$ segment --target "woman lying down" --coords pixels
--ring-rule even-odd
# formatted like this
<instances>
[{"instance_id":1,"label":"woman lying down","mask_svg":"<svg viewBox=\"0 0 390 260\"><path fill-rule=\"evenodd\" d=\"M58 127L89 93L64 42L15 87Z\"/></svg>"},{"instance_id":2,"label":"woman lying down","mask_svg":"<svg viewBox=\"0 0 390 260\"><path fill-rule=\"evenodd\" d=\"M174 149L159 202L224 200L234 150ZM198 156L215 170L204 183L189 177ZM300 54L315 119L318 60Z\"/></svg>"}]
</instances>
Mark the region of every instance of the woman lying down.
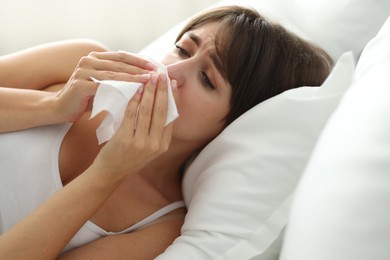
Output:
<instances>
[{"instance_id":1,"label":"woman lying down","mask_svg":"<svg viewBox=\"0 0 390 260\"><path fill-rule=\"evenodd\" d=\"M207 144L235 119L257 104L286 90L304 85L311 86L320 85L331 71L332 61L324 51L302 40L278 25L271 23L252 10L240 7L222 7L202 13L186 25L169 51L161 62L167 67L168 75L155 72L156 66L137 55L110 51L95 42L73 41L59 42L36 47L0 58L0 180L0 259L101 259L152 259L163 252L179 235L186 213L181 192L182 166L189 157ZM111 140L101 145L97 142L96 129L104 118L104 112L90 120L90 105L99 86L90 78L138 82L143 84L128 103L123 121ZM170 83L180 117L166 126L168 82Z\"/></svg>"}]
</instances>

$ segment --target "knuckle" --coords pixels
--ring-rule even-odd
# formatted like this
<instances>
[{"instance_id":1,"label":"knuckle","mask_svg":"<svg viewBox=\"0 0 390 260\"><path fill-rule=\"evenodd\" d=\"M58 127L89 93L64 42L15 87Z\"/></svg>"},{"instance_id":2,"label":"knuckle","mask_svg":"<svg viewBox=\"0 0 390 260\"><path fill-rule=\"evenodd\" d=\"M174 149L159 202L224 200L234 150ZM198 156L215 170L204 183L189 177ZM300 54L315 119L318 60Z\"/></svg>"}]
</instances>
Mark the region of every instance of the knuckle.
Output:
<instances>
[{"instance_id":1,"label":"knuckle","mask_svg":"<svg viewBox=\"0 0 390 260\"><path fill-rule=\"evenodd\" d=\"M88 74L87 70L84 69L79 67L80 68L76 68L72 77L72 84L77 86L81 86L86 83L86 79L85 79Z\"/></svg>"},{"instance_id":2,"label":"knuckle","mask_svg":"<svg viewBox=\"0 0 390 260\"><path fill-rule=\"evenodd\" d=\"M148 84L149 85L145 85L144 92L148 93L149 95L153 95L154 97L155 92L156 86L155 86Z\"/></svg>"},{"instance_id":3,"label":"knuckle","mask_svg":"<svg viewBox=\"0 0 390 260\"><path fill-rule=\"evenodd\" d=\"M77 78L73 80L73 85L77 87L83 86L82 85L83 80Z\"/></svg>"},{"instance_id":4,"label":"knuckle","mask_svg":"<svg viewBox=\"0 0 390 260\"><path fill-rule=\"evenodd\" d=\"M93 60L88 56L84 56L80 59L79 64L80 68L81 67L90 65L91 64L91 60Z\"/></svg>"},{"instance_id":5,"label":"knuckle","mask_svg":"<svg viewBox=\"0 0 390 260\"><path fill-rule=\"evenodd\" d=\"M165 106L159 105L161 106L156 107L156 114L161 117L162 117L166 114L167 110Z\"/></svg>"},{"instance_id":6,"label":"knuckle","mask_svg":"<svg viewBox=\"0 0 390 260\"><path fill-rule=\"evenodd\" d=\"M105 77L110 80L115 80L117 76L117 73L113 71L108 71L105 73Z\"/></svg>"},{"instance_id":7,"label":"knuckle","mask_svg":"<svg viewBox=\"0 0 390 260\"><path fill-rule=\"evenodd\" d=\"M127 109L126 115L128 119L129 118L130 120L134 120L136 116L136 111L135 111L132 109Z\"/></svg>"},{"instance_id":8,"label":"knuckle","mask_svg":"<svg viewBox=\"0 0 390 260\"><path fill-rule=\"evenodd\" d=\"M96 51L91 51L88 55L88 56L95 57L96 57L98 52Z\"/></svg>"},{"instance_id":9,"label":"knuckle","mask_svg":"<svg viewBox=\"0 0 390 260\"><path fill-rule=\"evenodd\" d=\"M141 114L139 115L146 116L150 116L151 114L151 108L145 106L141 106L140 109L139 113Z\"/></svg>"},{"instance_id":10,"label":"knuckle","mask_svg":"<svg viewBox=\"0 0 390 260\"><path fill-rule=\"evenodd\" d=\"M123 63L118 63L117 62L115 70L116 69L117 71L121 71L122 72L126 71L126 65Z\"/></svg>"},{"instance_id":11,"label":"knuckle","mask_svg":"<svg viewBox=\"0 0 390 260\"><path fill-rule=\"evenodd\" d=\"M123 52L118 52L118 61L123 62L125 62L127 58L127 54Z\"/></svg>"},{"instance_id":12,"label":"knuckle","mask_svg":"<svg viewBox=\"0 0 390 260\"><path fill-rule=\"evenodd\" d=\"M79 67L77 67L74 72L75 77L78 77L83 74L84 70L83 68Z\"/></svg>"}]
</instances>

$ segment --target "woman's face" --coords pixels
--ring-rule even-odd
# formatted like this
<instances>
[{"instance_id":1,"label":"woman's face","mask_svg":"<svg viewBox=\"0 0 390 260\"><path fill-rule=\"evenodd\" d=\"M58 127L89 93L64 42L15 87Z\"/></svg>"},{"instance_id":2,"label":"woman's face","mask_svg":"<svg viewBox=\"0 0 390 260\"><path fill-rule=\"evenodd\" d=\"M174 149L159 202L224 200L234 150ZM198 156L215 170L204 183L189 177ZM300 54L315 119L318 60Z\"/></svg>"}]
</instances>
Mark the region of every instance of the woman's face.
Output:
<instances>
[{"instance_id":1,"label":"woman's face","mask_svg":"<svg viewBox=\"0 0 390 260\"><path fill-rule=\"evenodd\" d=\"M174 96L180 117L175 121L173 138L180 141L198 142L202 146L211 140L222 131L226 117L230 109L231 85L223 79L219 71L220 66L218 58L215 52L215 36L218 29L218 24L214 23L210 23L193 30L187 32L183 36L176 44L173 50L166 55L162 62L167 66L169 77L173 80L177 80L177 88L174 92Z\"/></svg>"}]
</instances>

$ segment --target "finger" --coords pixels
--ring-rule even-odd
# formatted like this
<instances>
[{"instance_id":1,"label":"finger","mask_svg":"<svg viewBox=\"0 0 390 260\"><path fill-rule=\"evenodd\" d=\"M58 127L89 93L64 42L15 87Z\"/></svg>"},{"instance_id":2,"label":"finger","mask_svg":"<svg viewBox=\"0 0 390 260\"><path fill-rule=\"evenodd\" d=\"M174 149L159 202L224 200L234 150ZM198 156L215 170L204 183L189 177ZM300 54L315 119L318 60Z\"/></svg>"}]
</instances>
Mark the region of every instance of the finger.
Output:
<instances>
[{"instance_id":1,"label":"finger","mask_svg":"<svg viewBox=\"0 0 390 260\"><path fill-rule=\"evenodd\" d=\"M69 82L73 82L69 85L67 83L67 88L65 88L73 93L74 91L78 97L82 97L87 98L91 97L95 95L99 84L91 79L89 75L91 75L91 74L84 70L79 70L77 74L72 75L71 80L70 78ZM80 74L85 74L84 76Z\"/></svg>"},{"instance_id":2,"label":"finger","mask_svg":"<svg viewBox=\"0 0 390 260\"><path fill-rule=\"evenodd\" d=\"M135 132L136 137L143 137L143 138L149 134L151 118L152 116L154 102L155 96L155 92L158 79L158 74L153 74L147 84L145 85L141 101L139 106L139 110L137 120L137 125L136 134Z\"/></svg>"},{"instance_id":3,"label":"finger","mask_svg":"<svg viewBox=\"0 0 390 260\"><path fill-rule=\"evenodd\" d=\"M136 75L132 75L125 73L121 73L110 71L98 71L91 68L78 68L72 76L75 79L79 81L88 81L92 82L92 81L91 77L101 81L102 80L109 80L126 81L130 82L147 83L150 78L150 73L146 74Z\"/></svg>"},{"instance_id":4,"label":"finger","mask_svg":"<svg viewBox=\"0 0 390 260\"><path fill-rule=\"evenodd\" d=\"M118 61L109 60L103 59L94 59L94 61L91 65L94 69L102 71L112 71L125 73L132 74L141 74L150 73L151 71L152 70L145 69L134 64L130 64Z\"/></svg>"},{"instance_id":5,"label":"finger","mask_svg":"<svg viewBox=\"0 0 390 260\"><path fill-rule=\"evenodd\" d=\"M154 104L153 109L152 117L150 127L150 135L157 138L161 138L167 116L168 104L168 95L167 91L168 87L167 82L167 77L165 74L161 74L157 85Z\"/></svg>"},{"instance_id":6,"label":"finger","mask_svg":"<svg viewBox=\"0 0 390 260\"><path fill-rule=\"evenodd\" d=\"M111 60L99 59L99 57L106 53L97 53L97 52L81 58L79 62L78 67L76 71L78 75L83 75L86 80L91 76L100 80L116 80L137 82L144 83L149 79L148 75L152 71L140 68L134 65L130 65L125 63ZM105 55L108 59L111 55Z\"/></svg>"},{"instance_id":7,"label":"finger","mask_svg":"<svg viewBox=\"0 0 390 260\"><path fill-rule=\"evenodd\" d=\"M125 73L121 73L113 71L90 71L88 75L93 77L99 80L108 80L125 81L132 82L145 83L150 79L150 75L149 73L145 74L141 74L133 75Z\"/></svg>"},{"instance_id":8,"label":"finger","mask_svg":"<svg viewBox=\"0 0 390 260\"><path fill-rule=\"evenodd\" d=\"M120 51L118 52L94 52L89 55L99 58L97 59L110 60L124 63L135 66L136 67L147 70L153 70L155 69L155 65L150 63L151 62L137 55L131 53Z\"/></svg>"},{"instance_id":9,"label":"finger","mask_svg":"<svg viewBox=\"0 0 390 260\"><path fill-rule=\"evenodd\" d=\"M126 109L124 118L120 127L118 130L118 134L119 136L121 132L126 132L124 133L128 136L130 132L132 137L133 134L136 127L137 112L139 104L141 100L142 92L142 87L140 87L140 88L137 92L131 99L128 104Z\"/></svg>"}]
</instances>

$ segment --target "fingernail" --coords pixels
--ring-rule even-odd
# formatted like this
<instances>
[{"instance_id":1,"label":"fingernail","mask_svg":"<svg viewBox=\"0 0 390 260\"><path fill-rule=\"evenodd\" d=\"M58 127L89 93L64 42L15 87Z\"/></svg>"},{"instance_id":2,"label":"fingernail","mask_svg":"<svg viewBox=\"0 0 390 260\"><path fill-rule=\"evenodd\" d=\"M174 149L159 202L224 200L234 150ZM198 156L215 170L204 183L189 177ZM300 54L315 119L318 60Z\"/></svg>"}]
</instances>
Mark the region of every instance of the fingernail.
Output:
<instances>
[{"instance_id":1,"label":"fingernail","mask_svg":"<svg viewBox=\"0 0 390 260\"><path fill-rule=\"evenodd\" d=\"M152 63L147 63L147 65L146 65L149 70L150 68L153 72L156 68L156 65Z\"/></svg>"},{"instance_id":2,"label":"fingernail","mask_svg":"<svg viewBox=\"0 0 390 260\"><path fill-rule=\"evenodd\" d=\"M151 75L149 74L144 74L140 75L140 77L141 79L146 81L150 79Z\"/></svg>"},{"instance_id":3,"label":"fingernail","mask_svg":"<svg viewBox=\"0 0 390 260\"><path fill-rule=\"evenodd\" d=\"M176 80L172 80L171 83L171 87L173 91L176 91L177 87L177 81Z\"/></svg>"}]
</instances>

